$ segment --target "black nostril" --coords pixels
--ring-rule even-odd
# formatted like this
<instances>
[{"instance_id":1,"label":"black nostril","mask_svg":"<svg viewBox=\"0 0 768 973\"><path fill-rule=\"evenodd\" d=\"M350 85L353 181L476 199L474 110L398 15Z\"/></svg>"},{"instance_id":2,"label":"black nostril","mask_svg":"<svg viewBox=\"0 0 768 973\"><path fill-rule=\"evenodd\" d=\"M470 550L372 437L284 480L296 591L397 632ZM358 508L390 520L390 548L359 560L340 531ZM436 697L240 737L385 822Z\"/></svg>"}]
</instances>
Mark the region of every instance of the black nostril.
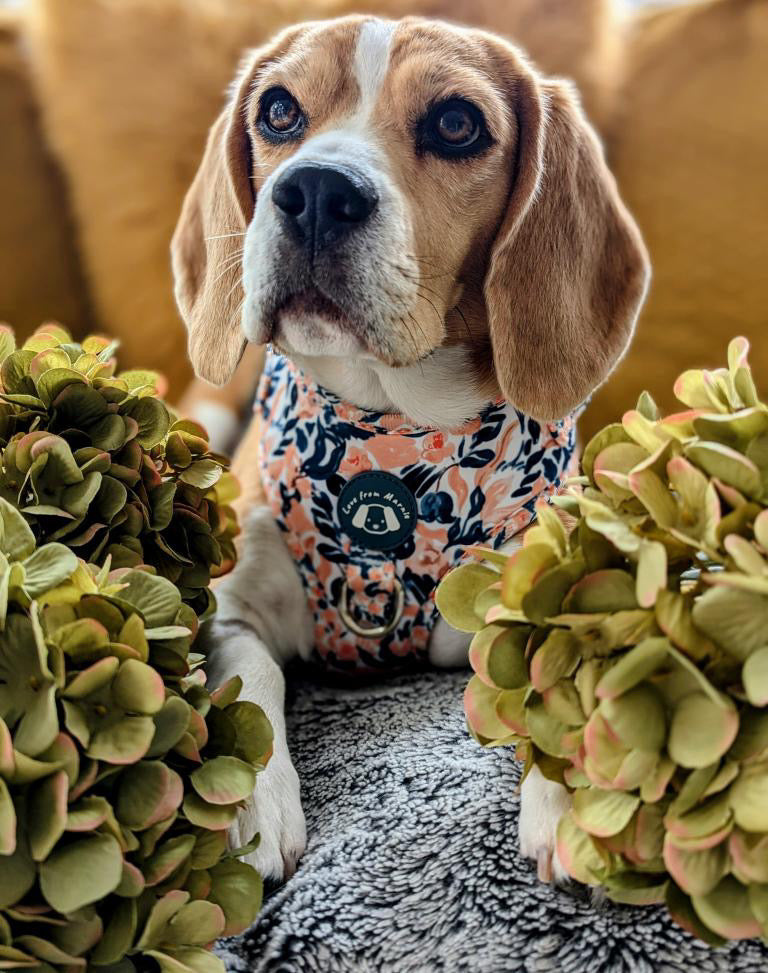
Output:
<instances>
[{"instance_id":1,"label":"black nostril","mask_svg":"<svg viewBox=\"0 0 768 973\"><path fill-rule=\"evenodd\" d=\"M305 164L289 168L279 179L273 189L272 198L275 205L284 215L287 228L301 245L315 253L336 242L367 220L378 204L378 196L372 183L361 174L349 169L329 165Z\"/></svg>"},{"instance_id":2,"label":"black nostril","mask_svg":"<svg viewBox=\"0 0 768 973\"><path fill-rule=\"evenodd\" d=\"M304 211L306 204L305 196L300 186L282 179L277 182L273 189L272 198L274 203L281 211L290 216L298 216Z\"/></svg>"},{"instance_id":3,"label":"black nostril","mask_svg":"<svg viewBox=\"0 0 768 973\"><path fill-rule=\"evenodd\" d=\"M376 203L376 199L359 192L355 192L347 195L337 194L330 194L328 200L330 215L335 219L341 222L358 223L364 221L371 213Z\"/></svg>"}]
</instances>

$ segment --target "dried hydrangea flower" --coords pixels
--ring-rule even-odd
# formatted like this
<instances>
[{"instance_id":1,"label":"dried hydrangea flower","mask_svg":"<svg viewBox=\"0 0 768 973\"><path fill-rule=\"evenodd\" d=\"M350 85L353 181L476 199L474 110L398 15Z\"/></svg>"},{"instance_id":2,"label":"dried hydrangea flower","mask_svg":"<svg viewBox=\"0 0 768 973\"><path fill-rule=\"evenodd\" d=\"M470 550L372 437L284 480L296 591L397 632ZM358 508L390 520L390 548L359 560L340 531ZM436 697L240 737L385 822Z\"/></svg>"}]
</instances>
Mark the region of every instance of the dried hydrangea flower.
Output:
<instances>
[{"instance_id":1,"label":"dried hydrangea flower","mask_svg":"<svg viewBox=\"0 0 768 973\"><path fill-rule=\"evenodd\" d=\"M470 730L482 745L516 744L518 757L569 788L574 800L558 831L558 855L575 880L604 886L615 901L638 904L665 903L681 926L710 943L768 934L768 407L759 400L747 361L748 342L736 338L728 348L728 368L687 371L674 386L683 410L663 417L647 392L622 420L601 430L584 449L579 490L554 500L578 520L570 534L547 503L539 504L537 524L525 534L523 546L509 557L485 549L442 581L437 604L450 623L474 634L469 657L475 671L464 696Z\"/></svg>"}]
</instances>

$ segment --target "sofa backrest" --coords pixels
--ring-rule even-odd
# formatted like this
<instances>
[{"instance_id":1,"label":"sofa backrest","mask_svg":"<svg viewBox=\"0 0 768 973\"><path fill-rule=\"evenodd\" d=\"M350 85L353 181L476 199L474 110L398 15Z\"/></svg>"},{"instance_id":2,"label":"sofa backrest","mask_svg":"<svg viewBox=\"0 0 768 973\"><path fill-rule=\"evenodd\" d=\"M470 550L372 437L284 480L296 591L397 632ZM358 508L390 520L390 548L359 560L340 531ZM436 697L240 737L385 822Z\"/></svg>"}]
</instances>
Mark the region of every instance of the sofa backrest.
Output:
<instances>
[{"instance_id":1,"label":"sofa backrest","mask_svg":"<svg viewBox=\"0 0 768 973\"><path fill-rule=\"evenodd\" d=\"M45 144L24 49L22 23L15 12L0 11L0 320L12 324L19 336L25 337L43 321L57 317L85 330L89 327L86 291L80 269L64 181Z\"/></svg>"}]
</instances>

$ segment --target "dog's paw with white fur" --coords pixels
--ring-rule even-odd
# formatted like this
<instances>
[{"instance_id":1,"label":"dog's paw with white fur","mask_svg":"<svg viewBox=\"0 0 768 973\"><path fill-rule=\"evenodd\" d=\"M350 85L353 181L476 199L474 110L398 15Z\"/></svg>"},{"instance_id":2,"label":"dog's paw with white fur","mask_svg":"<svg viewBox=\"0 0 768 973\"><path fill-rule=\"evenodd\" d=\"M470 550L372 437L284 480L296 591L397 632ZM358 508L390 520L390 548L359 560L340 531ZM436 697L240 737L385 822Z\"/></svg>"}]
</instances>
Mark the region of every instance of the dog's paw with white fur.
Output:
<instances>
[{"instance_id":1,"label":"dog's paw with white fur","mask_svg":"<svg viewBox=\"0 0 768 973\"><path fill-rule=\"evenodd\" d=\"M563 884L569 881L569 877L558 856L556 844L557 827L561 818L571 807L571 798L565 787L544 777L537 767L533 767L523 782L521 792L518 832L520 852L526 857L536 862L538 876L541 881Z\"/></svg>"},{"instance_id":2,"label":"dog's paw with white fur","mask_svg":"<svg viewBox=\"0 0 768 973\"><path fill-rule=\"evenodd\" d=\"M306 843L306 825L301 803L299 778L286 749L281 749L273 754L265 770L259 774L254 792L244 808L239 812L237 820L230 830L230 843L232 848L244 847L258 831L260 837L259 846L243 859L257 868L264 878L283 880L293 875L304 852Z\"/></svg>"}]
</instances>

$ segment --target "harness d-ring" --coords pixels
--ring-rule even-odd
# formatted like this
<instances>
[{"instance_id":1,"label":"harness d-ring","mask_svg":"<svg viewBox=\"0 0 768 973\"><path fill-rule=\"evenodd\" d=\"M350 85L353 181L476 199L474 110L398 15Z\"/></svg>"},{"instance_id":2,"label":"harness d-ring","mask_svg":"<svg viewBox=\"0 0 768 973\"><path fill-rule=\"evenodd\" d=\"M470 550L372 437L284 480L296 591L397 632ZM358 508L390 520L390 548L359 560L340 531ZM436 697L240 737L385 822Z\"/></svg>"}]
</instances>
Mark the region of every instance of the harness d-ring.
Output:
<instances>
[{"instance_id":1,"label":"harness d-ring","mask_svg":"<svg viewBox=\"0 0 768 973\"><path fill-rule=\"evenodd\" d=\"M380 639L391 633L395 629L403 615L405 600L404 588L398 578L394 578L394 593L392 617L389 621L382 625L366 626L361 625L352 615L349 604L350 598L349 586L347 581L343 580L338 610L345 625L352 633L365 638Z\"/></svg>"}]
</instances>

